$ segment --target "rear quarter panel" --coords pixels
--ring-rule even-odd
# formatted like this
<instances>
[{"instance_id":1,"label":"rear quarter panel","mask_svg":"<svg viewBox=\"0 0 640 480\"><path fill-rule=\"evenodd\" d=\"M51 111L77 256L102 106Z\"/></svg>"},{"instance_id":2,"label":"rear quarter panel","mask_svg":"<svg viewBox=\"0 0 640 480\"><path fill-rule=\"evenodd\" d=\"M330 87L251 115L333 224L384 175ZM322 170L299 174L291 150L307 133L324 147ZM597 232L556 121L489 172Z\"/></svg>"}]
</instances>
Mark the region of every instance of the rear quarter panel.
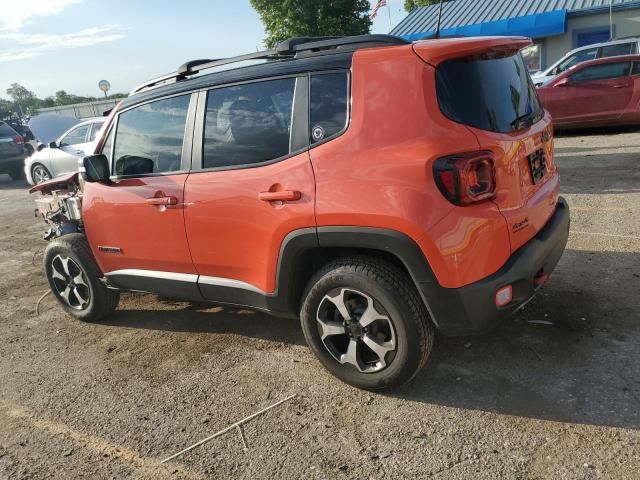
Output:
<instances>
[{"instance_id":1,"label":"rear quarter panel","mask_svg":"<svg viewBox=\"0 0 640 480\"><path fill-rule=\"evenodd\" d=\"M494 203L487 202L470 207L459 208L448 202L437 189L432 172L433 163L437 158L454 153L478 151L479 146L476 138L467 127L449 121L440 113L435 94L435 70L420 59L409 46L363 49L354 54L352 70L352 108L349 128L341 137L311 149L310 154L316 179L316 213L318 226L360 226L392 229L408 235L421 247L439 283L446 287L458 287L483 278L498 270L510 255L509 240L505 222Z\"/></svg>"}]
</instances>

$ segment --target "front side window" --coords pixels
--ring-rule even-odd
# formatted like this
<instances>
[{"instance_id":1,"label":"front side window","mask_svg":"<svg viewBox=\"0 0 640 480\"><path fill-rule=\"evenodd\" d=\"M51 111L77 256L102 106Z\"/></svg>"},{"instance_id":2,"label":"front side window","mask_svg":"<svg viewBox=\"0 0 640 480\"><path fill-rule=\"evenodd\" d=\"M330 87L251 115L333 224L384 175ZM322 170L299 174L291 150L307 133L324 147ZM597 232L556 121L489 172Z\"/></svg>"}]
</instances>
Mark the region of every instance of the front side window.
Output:
<instances>
[{"instance_id":1,"label":"front side window","mask_svg":"<svg viewBox=\"0 0 640 480\"><path fill-rule=\"evenodd\" d=\"M579 63L595 59L597 56L598 48L591 48L576 53L570 56L562 62L554 69L553 74L558 74L565 71Z\"/></svg>"},{"instance_id":2,"label":"front side window","mask_svg":"<svg viewBox=\"0 0 640 480\"><path fill-rule=\"evenodd\" d=\"M203 146L203 168L214 168L252 165L270 161L289 154L294 93L296 78L286 78L220 88L208 91L206 107Z\"/></svg>"},{"instance_id":3,"label":"front side window","mask_svg":"<svg viewBox=\"0 0 640 480\"><path fill-rule=\"evenodd\" d=\"M112 169L116 175L123 176L175 172L182 170L182 152L186 122L190 100L190 94L152 102L133 108L120 114L118 120L115 138L114 158Z\"/></svg>"},{"instance_id":4,"label":"front side window","mask_svg":"<svg viewBox=\"0 0 640 480\"><path fill-rule=\"evenodd\" d=\"M627 43L615 44L602 47L600 57L606 57L636 54L636 42L631 43Z\"/></svg>"},{"instance_id":5,"label":"front side window","mask_svg":"<svg viewBox=\"0 0 640 480\"><path fill-rule=\"evenodd\" d=\"M572 74L570 78L571 82L581 82L601 80L628 76L630 73L631 66L630 62L620 62L618 63L610 63L591 66L578 71Z\"/></svg>"},{"instance_id":6,"label":"front side window","mask_svg":"<svg viewBox=\"0 0 640 480\"><path fill-rule=\"evenodd\" d=\"M75 129L71 131L61 139L60 144L61 147L82 144L86 142L86 138L90 127L90 125L85 125Z\"/></svg>"},{"instance_id":7,"label":"front side window","mask_svg":"<svg viewBox=\"0 0 640 480\"><path fill-rule=\"evenodd\" d=\"M348 75L346 71L341 73L317 74L312 76L310 86L310 134L311 142L315 143L331 137L341 132L346 126L348 114L349 95L348 88Z\"/></svg>"}]
</instances>

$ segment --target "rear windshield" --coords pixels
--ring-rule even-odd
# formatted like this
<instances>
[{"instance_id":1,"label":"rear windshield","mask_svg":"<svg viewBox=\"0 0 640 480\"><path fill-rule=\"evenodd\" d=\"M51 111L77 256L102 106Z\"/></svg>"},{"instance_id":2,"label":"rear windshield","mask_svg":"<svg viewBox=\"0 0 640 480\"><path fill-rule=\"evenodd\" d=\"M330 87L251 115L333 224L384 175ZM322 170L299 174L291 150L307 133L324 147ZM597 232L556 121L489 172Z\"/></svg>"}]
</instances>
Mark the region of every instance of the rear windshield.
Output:
<instances>
[{"instance_id":1,"label":"rear windshield","mask_svg":"<svg viewBox=\"0 0 640 480\"><path fill-rule=\"evenodd\" d=\"M3 122L0 122L0 137L13 137L17 135L17 133L7 124Z\"/></svg>"},{"instance_id":2,"label":"rear windshield","mask_svg":"<svg viewBox=\"0 0 640 480\"><path fill-rule=\"evenodd\" d=\"M540 120L543 116L543 111L523 60L519 53L506 56L502 54L488 54L445 61L437 67L437 94L441 112L451 120L470 126L489 131L507 133L525 128Z\"/></svg>"}]
</instances>

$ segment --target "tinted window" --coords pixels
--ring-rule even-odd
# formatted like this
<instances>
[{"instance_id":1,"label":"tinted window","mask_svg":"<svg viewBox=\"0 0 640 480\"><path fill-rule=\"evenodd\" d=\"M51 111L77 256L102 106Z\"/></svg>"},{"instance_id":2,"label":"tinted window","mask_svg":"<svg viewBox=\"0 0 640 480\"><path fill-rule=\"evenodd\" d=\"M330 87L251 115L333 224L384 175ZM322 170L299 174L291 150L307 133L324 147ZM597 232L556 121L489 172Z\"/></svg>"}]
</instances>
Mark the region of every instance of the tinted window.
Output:
<instances>
[{"instance_id":1,"label":"tinted window","mask_svg":"<svg viewBox=\"0 0 640 480\"><path fill-rule=\"evenodd\" d=\"M521 56L516 54L505 57L476 56L446 61L437 67L437 92L440 108L444 115L457 122L485 130L500 132L509 132L521 129L538 121L544 114Z\"/></svg>"},{"instance_id":2,"label":"tinted window","mask_svg":"<svg viewBox=\"0 0 640 480\"><path fill-rule=\"evenodd\" d=\"M8 137L12 137L17 135L17 133L8 125L6 123L0 122L0 137L6 138Z\"/></svg>"},{"instance_id":3,"label":"tinted window","mask_svg":"<svg viewBox=\"0 0 640 480\"><path fill-rule=\"evenodd\" d=\"M120 114L117 126L114 154L114 170L117 175L133 175L147 173L160 173L177 171L181 170L183 141L190 95L169 98L145 104Z\"/></svg>"},{"instance_id":4,"label":"tinted window","mask_svg":"<svg viewBox=\"0 0 640 480\"><path fill-rule=\"evenodd\" d=\"M634 62L633 68L632 75L636 75L640 74L640 62Z\"/></svg>"},{"instance_id":5,"label":"tinted window","mask_svg":"<svg viewBox=\"0 0 640 480\"><path fill-rule=\"evenodd\" d=\"M81 144L86 142L86 137L90 127L90 125L86 125L77 128L73 130L63 137L60 142L60 146L67 146Z\"/></svg>"},{"instance_id":6,"label":"tinted window","mask_svg":"<svg viewBox=\"0 0 640 480\"><path fill-rule=\"evenodd\" d=\"M609 57L614 56L627 55L636 53L636 42L632 43L615 44L601 47L600 57Z\"/></svg>"},{"instance_id":7,"label":"tinted window","mask_svg":"<svg viewBox=\"0 0 640 480\"><path fill-rule=\"evenodd\" d=\"M208 92L204 133L203 152L203 168L237 166L255 164L275 159L288 154L290 150L291 118L295 85L295 79L288 78L215 89Z\"/></svg>"},{"instance_id":8,"label":"tinted window","mask_svg":"<svg viewBox=\"0 0 640 480\"><path fill-rule=\"evenodd\" d=\"M575 53L559 64L557 68L557 72L554 74L563 72L575 65L582 62L595 59L597 56L598 48L591 48Z\"/></svg>"},{"instance_id":9,"label":"tinted window","mask_svg":"<svg viewBox=\"0 0 640 480\"><path fill-rule=\"evenodd\" d=\"M310 134L312 143L326 139L342 131L345 127L347 122L348 108L348 74L344 73L338 73L315 75L311 77L310 108Z\"/></svg>"},{"instance_id":10,"label":"tinted window","mask_svg":"<svg viewBox=\"0 0 640 480\"><path fill-rule=\"evenodd\" d=\"M105 155L106 156L108 160L110 165L111 165L112 157L112 146L115 128L111 128L111 129L108 136L103 145L101 153Z\"/></svg>"},{"instance_id":11,"label":"tinted window","mask_svg":"<svg viewBox=\"0 0 640 480\"><path fill-rule=\"evenodd\" d=\"M591 66L576 72L570 76L571 82L581 82L599 80L627 76L629 75L631 66L630 62L622 62L618 63L610 63Z\"/></svg>"}]
</instances>

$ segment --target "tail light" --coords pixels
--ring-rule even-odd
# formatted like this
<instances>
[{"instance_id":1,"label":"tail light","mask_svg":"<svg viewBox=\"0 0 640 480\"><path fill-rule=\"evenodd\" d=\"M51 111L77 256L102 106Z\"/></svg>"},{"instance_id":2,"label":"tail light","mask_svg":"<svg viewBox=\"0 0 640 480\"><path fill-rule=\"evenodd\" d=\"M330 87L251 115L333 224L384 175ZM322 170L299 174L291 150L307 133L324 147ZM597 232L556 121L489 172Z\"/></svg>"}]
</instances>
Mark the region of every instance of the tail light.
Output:
<instances>
[{"instance_id":1,"label":"tail light","mask_svg":"<svg viewBox=\"0 0 640 480\"><path fill-rule=\"evenodd\" d=\"M455 205L462 206L494 198L496 189L494 160L491 152L473 152L443 157L435 161L433 168L434 176L437 186L445 198Z\"/></svg>"},{"instance_id":2,"label":"tail light","mask_svg":"<svg viewBox=\"0 0 640 480\"><path fill-rule=\"evenodd\" d=\"M18 135L17 136L13 136L13 140L16 144L21 145L23 145L25 142L23 137Z\"/></svg>"}]
</instances>

